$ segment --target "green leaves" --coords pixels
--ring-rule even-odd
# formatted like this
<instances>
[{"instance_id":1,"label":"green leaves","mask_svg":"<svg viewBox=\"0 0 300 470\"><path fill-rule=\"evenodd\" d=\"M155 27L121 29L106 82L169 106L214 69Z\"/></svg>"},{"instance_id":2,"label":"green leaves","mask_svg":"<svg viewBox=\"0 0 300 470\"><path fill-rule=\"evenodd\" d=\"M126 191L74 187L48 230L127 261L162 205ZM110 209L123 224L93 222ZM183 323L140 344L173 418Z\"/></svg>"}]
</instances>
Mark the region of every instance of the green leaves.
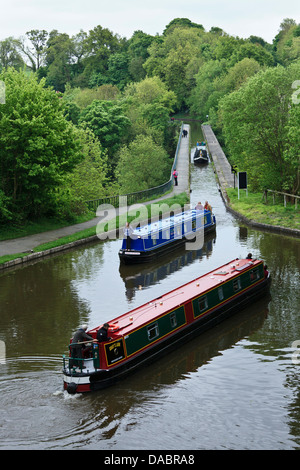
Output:
<instances>
[{"instance_id":1,"label":"green leaves","mask_svg":"<svg viewBox=\"0 0 300 470\"><path fill-rule=\"evenodd\" d=\"M219 106L220 114L223 125L223 131L232 161L241 169L248 172L250 183L254 189L262 189L266 188L278 190L283 190L293 193L299 189L299 112L297 106L293 107L291 98L293 90L292 84L295 79L300 76L300 63L285 68L281 66L275 68L269 68L258 73L247 81L245 85L238 90L224 97Z\"/></svg>"},{"instance_id":2,"label":"green leaves","mask_svg":"<svg viewBox=\"0 0 300 470\"><path fill-rule=\"evenodd\" d=\"M116 172L119 184L121 187L122 194L139 191L160 185L167 181L170 176L170 165L168 161L168 156L165 150L160 146L154 143L153 139L149 136L145 136L139 135L134 141L127 146L122 147L120 154Z\"/></svg>"},{"instance_id":3,"label":"green leaves","mask_svg":"<svg viewBox=\"0 0 300 470\"><path fill-rule=\"evenodd\" d=\"M56 93L49 89L45 89L43 81L39 82L33 74L28 75L24 72L17 72L13 69L9 69L0 75L0 79L4 81L6 86L6 104L0 106L0 188L6 197L7 206L10 211L18 211L20 217L33 216L47 212L51 206L56 187L60 183L62 175L72 169L80 159L79 144L73 127L64 117L60 101Z\"/></svg>"},{"instance_id":4,"label":"green leaves","mask_svg":"<svg viewBox=\"0 0 300 470\"><path fill-rule=\"evenodd\" d=\"M87 125L99 139L103 147L107 149L109 156L112 158L122 143L122 138L128 129L131 121L127 118L121 105L111 101L104 101L94 100L91 105L87 106L81 115L80 122Z\"/></svg>"}]
</instances>

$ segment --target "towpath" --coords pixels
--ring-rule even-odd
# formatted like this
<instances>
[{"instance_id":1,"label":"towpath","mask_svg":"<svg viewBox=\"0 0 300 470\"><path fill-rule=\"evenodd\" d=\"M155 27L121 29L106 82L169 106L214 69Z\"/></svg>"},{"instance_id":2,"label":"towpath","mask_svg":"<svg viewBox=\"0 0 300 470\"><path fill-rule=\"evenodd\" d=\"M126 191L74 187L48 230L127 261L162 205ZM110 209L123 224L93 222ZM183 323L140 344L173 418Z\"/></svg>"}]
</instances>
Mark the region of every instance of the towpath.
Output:
<instances>
[{"instance_id":1,"label":"towpath","mask_svg":"<svg viewBox=\"0 0 300 470\"><path fill-rule=\"evenodd\" d=\"M72 235L85 229L93 227L96 227L101 218L102 217L96 217L86 222L69 226L54 230L28 236L0 242L0 256L22 253L29 253L37 246L44 243L53 241L65 236ZM178 186L173 186L172 192L164 196L154 200L145 202L147 204L151 204L181 193L186 191L189 195L189 136L190 126L185 123L183 129L188 130L188 137L182 137L177 158ZM113 219L116 215L116 211L111 209L106 217L106 220ZM119 215L126 213L129 207L125 206L119 209ZM32 254L27 257L33 259L36 254ZM27 261L23 257L23 262Z\"/></svg>"},{"instance_id":2,"label":"towpath","mask_svg":"<svg viewBox=\"0 0 300 470\"><path fill-rule=\"evenodd\" d=\"M211 156L216 170L220 185L224 190L229 187L234 187L234 175L231 171L231 166L226 157L210 125L202 125L202 130Z\"/></svg>"}]
</instances>

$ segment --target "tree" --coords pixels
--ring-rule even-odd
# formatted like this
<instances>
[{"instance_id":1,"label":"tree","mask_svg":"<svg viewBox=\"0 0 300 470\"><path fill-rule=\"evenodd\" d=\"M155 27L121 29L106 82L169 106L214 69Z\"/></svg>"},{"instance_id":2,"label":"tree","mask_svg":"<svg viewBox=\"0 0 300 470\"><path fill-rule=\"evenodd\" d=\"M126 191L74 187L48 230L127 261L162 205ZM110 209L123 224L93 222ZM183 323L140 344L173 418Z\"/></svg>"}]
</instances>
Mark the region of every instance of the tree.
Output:
<instances>
[{"instance_id":1,"label":"tree","mask_svg":"<svg viewBox=\"0 0 300 470\"><path fill-rule=\"evenodd\" d=\"M255 60L262 66L264 65L269 66L274 66L274 59L271 53L266 50L263 46L258 43L254 44L250 42L246 42L240 46L238 50L233 53L231 59L231 64L233 64L240 61L244 58L251 58Z\"/></svg>"},{"instance_id":2,"label":"tree","mask_svg":"<svg viewBox=\"0 0 300 470\"><path fill-rule=\"evenodd\" d=\"M275 37L273 41L273 46L275 54L276 59L280 64L287 65L296 60L300 58L300 41L298 32L299 32L300 25L296 24L295 20L289 18L285 18L280 25L280 29L278 33Z\"/></svg>"},{"instance_id":3,"label":"tree","mask_svg":"<svg viewBox=\"0 0 300 470\"><path fill-rule=\"evenodd\" d=\"M123 146L119 153L119 158L116 173L119 185L123 194L144 190L162 184L168 180L170 176L170 166L167 153L163 148L154 143L150 136L137 136L137 138L127 146Z\"/></svg>"},{"instance_id":4,"label":"tree","mask_svg":"<svg viewBox=\"0 0 300 470\"><path fill-rule=\"evenodd\" d=\"M44 58L45 52L45 47L48 35L47 31L43 30L37 30L37 29L26 32L27 37L31 43L31 47L26 45L24 38L19 39L18 43L21 50L29 60L31 64L31 69L34 71L38 70L42 64Z\"/></svg>"},{"instance_id":5,"label":"tree","mask_svg":"<svg viewBox=\"0 0 300 470\"><path fill-rule=\"evenodd\" d=\"M145 78L146 74L143 64L149 56L148 49L152 43L157 41L159 37L151 36L139 30L135 31L131 38L128 40L128 44L127 51L129 59L128 70L133 80L137 82Z\"/></svg>"},{"instance_id":6,"label":"tree","mask_svg":"<svg viewBox=\"0 0 300 470\"><path fill-rule=\"evenodd\" d=\"M125 52L119 52L121 53L116 53L111 56L108 60L107 81L112 84L118 86L121 91L131 80L131 77L129 71L129 55Z\"/></svg>"},{"instance_id":7,"label":"tree","mask_svg":"<svg viewBox=\"0 0 300 470\"><path fill-rule=\"evenodd\" d=\"M163 34L166 35L174 31L174 29L179 28L196 28L202 30L200 31L204 31L204 29L203 25L195 23L190 20L186 18L175 18L166 26L164 31Z\"/></svg>"},{"instance_id":8,"label":"tree","mask_svg":"<svg viewBox=\"0 0 300 470\"><path fill-rule=\"evenodd\" d=\"M81 150L84 157L71 172L67 174L64 180L64 190L69 192L71 199L82 202L93 199L99 198L105 194L105 188L108 183L107 172L108 174L106 151L103 150L99 141L95 136L90 129L79 128L78 131L79 138L81 145Z\"/></svg>"},{"instance_id":9,"label":"tree","mask_svg":"<svg viewBox=\"0 0 300 470\"><path fill-rule=\"evenodd\" d=\"M28 75L24 72L18 72L11 68L0 74L0 80L4 81L6 88L6 103L0 106L0 189L6 198L6 207L18 218L31 218L51 212L56 203L56 189L65 173L72 170L81 157L79 144L74 128L64 117L61 103L56 93L50 89L46 89L44 80L38 81L34 74Z\"/></svg>"},{"instance_id":10,"label":"tree","mask_svg":"<svg viewBox=\"0 0 300 470\"><path fill-rule=\"evenodd\" d=\"M11 37L10 37L0 42L0 70L3 68L13 67L17 69L24 67L24 62L18 50L18 41Z\"/></svg>"},{"instance_id":11,"label":"tree","mask_svg":"<svg viewBox=\"0 0 300 470\"><path fill-rule=\"evenodd\" d=\"M173 91L169 91L167 87L159 77L148 77L137 83L132 83L126 87L124 94L127 104L127 115L131 122L131 127L129 131L129 137L132 141L136 136L141 134L151 136L156 143L172 150L169 133L170 127L170 121L169 116L173 111L178 98Z\"/></svg>"},{"instance_id":12,"label":"tree","mask_svg":"<svg viewBox=\"0 0 300 470\"><path fill-rule=\"evenodd\" d=\"M123 139L130 125L130 121L126 115L122 107L119 103L112 101L104 101L94 100L91 104L84 109L81 114L80 123L88 126L98 138L103 148L107 150L109 158L109 163L111 171L113 171L116 161L116 155L117 151L123 143Z\"/></svg>"},{"instance_id":13,"label":"tree","mask_svg":"<svg viewBox=\"0 0 300 470\"><path fill-rule=\"evenodd\" d=\"M158 76L167 86L171 90L176 94L178 102L178 108L180 109L185 106L194 82L187 73L191 64L197 63L198 65L201 61L204 41L203 36L204 34L201 28L184 28L176 27L163 38L163 42L159 43L154 42L149 48L149 56L144 65L145 70L149 76Z\"/></svg>"},{"instance_id":14,"label":"tree","mask_svg":"<svg viewBox=\"0 0 300 470\"><path fill-rule=\"evenodd\" d=\"M214 87L219 90L223 92L224 94L229 93L240 88L241 85L246 82L248 78L254 75L259 72L261 68L258 62L254 59L245 58L238 62L232 67L228 69L228 73L224 76L224 75L217 77L214 81Z\"/></svg>"},{"instance_id":15,"label":"tree","mask_svg":"<svg viewBox=\"0 0 300 470\"><path fill-rule=\"evenodd\" d=\"M65 84L71 80L72 60L72 55L73 47L72 42L68 35L59 33L56 29L50 32L47 44L47 48L45 60L47 68L46 83L49 86L53 86L55 90L63 92L65 89Z\"/></svg>"},{"instance_id":16,"label":"tree","mask_svg":"<svg viewBox=\"0 0 300 470\"><path fill-rule=\"evenodd\" d=\"M120 51L122 42L118 35L114 35L108 28L103 28L99 25L92 30L90 30L84 42L86 54L82 62L85 68L85 73L89 76L93 73L99 75L101 81L93 81L98 85L105 83L101 77L106 75L108 68L108 61L110 56Z\"/></svg>"},{"instance_id":17,"label":"tree","mask_svg":"<svg viewBox=\"0 0 300 470\"><path fill-rule=\"evenodd\" d=\"M266 188L291 192L295 191L297 175L294 170L299 164L299 147L293 148L291 142L297 143L295 131L298 127L296 117L298 111L291 111L292 84L300 74L300 63L286 68L280 66L262 71L253 76L238 90L224 97L220 102L219 107L223 125L223 131L232 162L237 164L239 168L248 172L250 182L253 187L260 190Z\"/></svg>"},{"instance_id":18,"label":"tree","mask_svg":"<svg viewBox=\"0 0 300 470\"><path fill-rule=\"evenodd\" d=\"M196 85L192 91L188 102L191 112L206 122L206 117L209 113L211 107L216 107L221 96L224 96L224 92L217 88L215 85L217 78L222 83L223 78L226 74L228 67L228 61L223 59L219 60L211 60L203 64L196 76Z\"/></svg>"}]
</instances>

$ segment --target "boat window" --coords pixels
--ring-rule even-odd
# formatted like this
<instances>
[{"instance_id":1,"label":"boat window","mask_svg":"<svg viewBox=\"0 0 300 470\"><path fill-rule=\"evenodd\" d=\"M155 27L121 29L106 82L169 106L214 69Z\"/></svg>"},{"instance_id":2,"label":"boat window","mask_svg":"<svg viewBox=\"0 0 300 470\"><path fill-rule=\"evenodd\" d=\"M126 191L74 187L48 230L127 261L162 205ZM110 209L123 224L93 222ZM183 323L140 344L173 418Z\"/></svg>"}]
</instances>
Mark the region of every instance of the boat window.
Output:
<instances>
[{"instance_id":1,"label":"boat window","mask_svg":"<svg viewBox=\"0 0 300 470\"><path fill-rule=\"evenodd\" d=\"M218 291L219 300L223 300L224 298L223 288L221 286L220 288L219 286Z\"/></svg>"},{"instance_id":2,"label":"boat window","mask_svg":"<svg viewBox=\"0 0 300 470\"><path fill-rule=\"evenodd\" d=\"M177 226L176 228L176 232L177 236L180 236L182 234L181 227L182 226Z\"/></svg>"},{"instance_id":3,"label":"boat window","mask_svg":"<svg viewBox=\"0 0 300 470\"><path fill-rule=\"evenodd\" d=\"M173 328L177 326L177 322L176 313L174 312L170 314L170 319L171 327Z\"/></svg>"},{"instance_id":4,"label":"boat window","mask_svg":"<svg viewBox=\"0 0 300 470\"><path fill-rule=\"evenodd\" d=\"M241 289L241 285L240 278L236 278L238 279L234 279L233 282L233 288L235 292Z\"/></svg>"},{"instance_id":5,"label":"boat window","mask_svg":"<svg viewBox=\"0 0 300 470\"><path fill-rule=\"evenodd\" d=\"M255 270L251 270L250 273L250 281L253 282L257 280L258 278L259 280L260 275L259 277L259 273L258 269L253 269Z\"/></svg>"},{"instance_id":6,"label":"boat window","mask_svg":"<svg viewBox=\"0 0 300 470\"><path fill-rule=\"evenodd\" d=\"M164 233L164 239L168 240L170 237L169 231L167 228Z\"/></svg>"},{"instance_id":7,"label":"boat window","mask_svg":"<svg viewBox=\"0 0 300 470\"><path fill-rule=\"evenodd\" d=\"M157 244L157 238L156 240L157 234L152 234L152 238L151 236L152 240L152 242L153 246Z\"/></svg>"},{"instance_id":8,"label":"boat window","mask_svg":"<svg viewBox=\"0 0 300 470\"><path fill-rule=\"evenodd\" d=\"M155 323L147 327L148 337L149 340L153 340L154 338L158 337L159 334L158 325L159 324Z\"/></svg>"},{"instance_id":9,"label":"boat window","mask_svg":"<svg viewBox=\"0 0 300 470\"><path fill-rule=\"evenodd\" d=\"M207 310L208 305L207 298L208 297L205 296L201 297L198 301L200 312L205 310L206 308Z\"/></svg>"}]
</instances>

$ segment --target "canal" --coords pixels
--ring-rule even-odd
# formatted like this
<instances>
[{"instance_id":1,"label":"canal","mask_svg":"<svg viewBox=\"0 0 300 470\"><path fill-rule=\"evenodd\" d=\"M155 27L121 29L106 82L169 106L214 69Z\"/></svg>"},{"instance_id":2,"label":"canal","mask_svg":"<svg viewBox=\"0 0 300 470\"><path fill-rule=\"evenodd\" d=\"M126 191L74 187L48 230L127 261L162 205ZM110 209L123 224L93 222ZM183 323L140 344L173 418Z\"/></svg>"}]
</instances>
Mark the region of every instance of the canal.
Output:
<instances>
[{"instance_id":1,"label":"canal","mask_svg":"<svg viewBox=\"0 0 300 470\"><path fill-rule=\"evenodd\" d=\"M212 166L197 168L191 165L191 203L210 201L217 220L216 235L205 240L203 249L188 251L184 249L151 265L120 268L118 256L119 240L101 241L0 274L0 339L1 343L0 370L0 449L86 449L111 450L250 449L300 449L300 392L299 388L300 360L296 349L300 341L299 309L300 305L300 239L253 229L240 224L225 208L219 192ZM244 257L249 252L264 259L272 276L270 295L160 360L110 388L93 394L71 396L62 390L62 354L66 352L69 339L78 326L84 322L93 327L156 297L236 257ZM192 138L194 142L199 138L194 131Z\"/></svg>"}]
</instances>

